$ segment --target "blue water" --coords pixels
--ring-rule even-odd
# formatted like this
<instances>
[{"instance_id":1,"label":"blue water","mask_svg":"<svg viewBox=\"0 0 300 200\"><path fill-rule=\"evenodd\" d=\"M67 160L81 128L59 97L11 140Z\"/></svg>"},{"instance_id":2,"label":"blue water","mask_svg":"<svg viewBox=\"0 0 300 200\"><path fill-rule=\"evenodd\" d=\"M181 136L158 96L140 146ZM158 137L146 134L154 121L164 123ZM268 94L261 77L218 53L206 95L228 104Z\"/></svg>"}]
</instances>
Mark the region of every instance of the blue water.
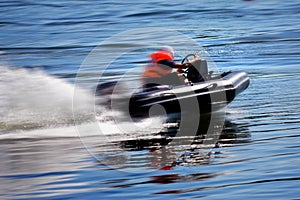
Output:
<instances>
[{"instance_id":1,"label":"blue water","mask_svg":"<svg viewBox=\"0 0 300 200\"><path fill-rule=\"evenodd\" d=\"M43 2L29 0L25 1L0 1L0 8L0 147L0 199L167 199L233 199L241 198L252 199L299 199L300 167L299 122L300 50L300 5L298 1L259 0L245 1L237 0L223 1L182 1L166 2L155 0L144 2L91 1ZM95 107L99 114L96 125L90 112L93 101L92 87L102 73L100 80L119 78L132 69L126 79L135 80L142 68L152 47L164 44L175 46L178 61L185 52L194 51L205 54L215 65L218 71L246 71L251 79L251 84L226 110L225 124L217 147L209 150L210 154L204 153L207 149L201 146L163 145L154 142L161 127L161 119L139 122L140 129L133 129L128 121L122 121L115 125L109 113L102 107ZM72 107L74 85L80 79L76 87L77 107ZM91 52L98 46L99 50L95 60L91 61ZM74 108L79 121L74 126L73 115ZM121 55L110 63L113 53ZM159 169L166 166L173 166L164 171ZM142 128L149 123L154 126ZM137 145L141 140L146 142Z\"/></svg>"}]
</instances>

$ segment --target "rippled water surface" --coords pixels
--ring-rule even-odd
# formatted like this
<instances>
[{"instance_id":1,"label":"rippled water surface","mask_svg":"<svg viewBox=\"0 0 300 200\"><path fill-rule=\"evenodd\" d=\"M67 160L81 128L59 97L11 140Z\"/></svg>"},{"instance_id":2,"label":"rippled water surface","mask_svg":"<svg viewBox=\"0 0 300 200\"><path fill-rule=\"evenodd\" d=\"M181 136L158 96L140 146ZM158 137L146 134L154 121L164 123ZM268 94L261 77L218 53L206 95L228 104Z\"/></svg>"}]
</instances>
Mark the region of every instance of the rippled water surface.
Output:
<instances>
[{"instance_id":1,"label":"rippled water surface","mask_svg":"<svg viewBox=\"0 0 300 200\"><path fill-rule=\"evenodd\" d=\"M154 1L143 2L91 1L57 1L43 2L30 0L26 1L0 1L0 142L0 199L174 199L235 199L239 198L256 199L299 199L300 169L300 119L299 89L300 83L300 22L300 5L298 1L259 0L247 1L235 0L225 1L176 1L172 2ZM97 122L90 113L94 101L92 87L107 64L111 64L103 75L103 80L119 77L130 71L125 78L129 82L135 79L141 71L151 45L172 44L177 51L177 60L188 51L206 52L218 71L246 71L251 79L251 85L228 106L222 132L215 148L202 144L202 137L181 137L172 141L157 134L166 129L163 118L145 119L135 123L134 129L128 121L121 120L116 124L110 113L100 106L96 106ZM87 71L80 71L78 79L85 83L76 88L76 107L72 106L74 82L81 65ZM86 60L95 58L91 52L99 43L101 47L95 60ZM120 53L131 48L133 49L111 61L114 52ZM76 117L77 126L74 126L74 112Z\"/></svg>"}]
</instances>

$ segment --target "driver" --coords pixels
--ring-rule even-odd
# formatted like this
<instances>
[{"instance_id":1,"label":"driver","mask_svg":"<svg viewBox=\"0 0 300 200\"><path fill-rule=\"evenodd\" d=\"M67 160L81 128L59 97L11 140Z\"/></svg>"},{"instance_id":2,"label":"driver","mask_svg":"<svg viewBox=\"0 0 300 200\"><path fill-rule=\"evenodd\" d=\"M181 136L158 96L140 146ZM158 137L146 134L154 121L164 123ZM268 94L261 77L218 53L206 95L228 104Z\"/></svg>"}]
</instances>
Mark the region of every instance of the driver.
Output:
<instances>
[{"instance_id":1,"label":"driver","mask_svg":"<svg viewBox=\"0 0 300 200\"><path fill-rule=\"evenodd\" d=\"M144 84L144 88L147 88L159 85L178 85L179 81L179 79L176 73L172 73L173 69L177 67L177 73L182 73L183 69L187 68L192 65L189 63L180 64L174 62L174 49L169 46L165 46L160 48L157 52L155 52L150 55L150 59L151 59L144 72L142 76Z\"/></svg>"}]
</instances>

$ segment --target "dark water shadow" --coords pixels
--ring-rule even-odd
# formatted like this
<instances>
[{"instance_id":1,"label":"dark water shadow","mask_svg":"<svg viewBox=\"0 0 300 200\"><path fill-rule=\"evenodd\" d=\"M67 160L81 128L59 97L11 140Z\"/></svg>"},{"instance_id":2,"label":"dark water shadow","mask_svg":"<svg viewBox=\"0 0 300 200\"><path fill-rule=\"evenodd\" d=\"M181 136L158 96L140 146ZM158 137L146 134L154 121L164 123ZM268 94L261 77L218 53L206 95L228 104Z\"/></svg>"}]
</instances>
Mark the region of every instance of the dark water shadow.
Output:
<instances>
[{"instance_id":1,"label":"dark water shadow","mask_svg":"<svg viewBox=\"0 0 300 200\"><path fill-rule=\"evenodd\" d=\"M176 119L174 119L170 122L169 120L170 125L166 124L166 129L158 133L153 133L153 135L158 135L162 136L158 138L157 137L149 138L150 137L145 138L133 139L120 141L120 145L124 150L131 151L141 150L148 149L154 147L160 147L168 144L173 140L180 139L184 138L177 138L176 135L178 132L178 124L176 124ZM232 144L247 143L251 141L250 139L251 135L246 125L244 124L239 124L234 122L227 118L226 117L217 143L228 144ZM201 122L198 127L197 134L193 136L185 138L186 139L192 141L191 144L199 144L209 131L215 131L213 130L209 130L210 115L206 115L201 117Z\"/></svg>"},{"instance_id":2,"label":"dark water shadow","mask_svg":"<svg viewBox=\"0 0 300 200\"><path fill-rule=\"evenodd\" d=\"M126 188L144 184L171 184L176 183L205 181L223 175L218 173L191 171L187 174L176 173L174 167L185 166L194 166L207 165L211 164L218 154L222 154L222 146L239 144L251 142L251 135L245 124L237 124L226 117L220 137L213 148L208 148L203 144L203 140L205 137L204 131L206 131L208 126L202 121L198 134L193 137L181 138L176 138L175 127L169 128L167 132L156 133L156 137L160 133L160 137L133 139L120 141L114 144L120 146L124 151L123 155L130 154L134 156L119 164L120 169L124 169L124 166L129 165L131 169L141 170L145 170L145 168L158 170L153 174L149 174L147 181L140 181L138 180L133 183L128 183L127 180L119 180L113 186L113 188ZM184 193L188 191L177 189L168 190L157 191L152 194L163 194ZM186 140L191 145L183 146L177 146L171 145L174 140Z\"/></svg>"},{"instance_id":3,"label":"dark water shadow","mask_svg":"<svg viewBox=\"0 0 300 200\"><path fill-rule=\"evenodd\" d=\"M166 170L171 169L176 166L193 166L210 164L212 155L219 154L222 150L222 146L226 146L231 145L251 142L251 135L246 125L244 124L238 124L226 118L220 133L214 133L215 129L211 129L211 125L209 125L210 120L210 116L202 116L198 129L197 134L193 136L179 137L176 135L178 131L176 126L168 127L165 131L155 134L160 137L132 139L119 141L119 144L122 149L126 151L147 151L151 158L150 160L153 165L160 169ZM216 141L210 144L206 142L213 137L218 137ZM207 136L209 133L210 137ZM174 123L173 119L172 123ZM182 144L184 145L177 145Z\"/></svg>"}]
</instances>

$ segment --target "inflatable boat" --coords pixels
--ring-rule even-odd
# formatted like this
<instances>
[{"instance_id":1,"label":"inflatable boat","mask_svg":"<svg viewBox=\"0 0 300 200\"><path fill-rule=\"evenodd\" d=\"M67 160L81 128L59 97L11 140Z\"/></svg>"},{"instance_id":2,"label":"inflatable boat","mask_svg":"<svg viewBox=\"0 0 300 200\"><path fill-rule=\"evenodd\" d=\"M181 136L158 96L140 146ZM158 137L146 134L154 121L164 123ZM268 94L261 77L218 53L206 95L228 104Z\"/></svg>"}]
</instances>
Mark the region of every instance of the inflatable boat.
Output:
<instances>
[{"instance_id":1,"label":"inflatable boat","mask_svg":"<svg viewBox=\"0 0 300 200\"><path fill-rule=\"evenodd\" d=\"M236 96L245 90L249 86L250 80L246 72L227 72L217 75L213 75L213 73L208 71L207 61L194 54L188 54L182 61L182 63L189 61L192 65L182 73L181 77L176 75L174 83L166 84L154 84L148 87L144 87L142 90L132 94L128 103L125 109L129 112L132 117L141 117L149 115L150 109L156 106L163 108L165 113L196 112L202 114L209 113L220 110L234 100ZM114 83L105 83L98 86L96 92L99 95L105 93L114 87ZM121 103L122 105L123 100L119 99L117 104L122 108ZM191 60L190 57L194 57Z\"/></svg>"}]
</instances>

